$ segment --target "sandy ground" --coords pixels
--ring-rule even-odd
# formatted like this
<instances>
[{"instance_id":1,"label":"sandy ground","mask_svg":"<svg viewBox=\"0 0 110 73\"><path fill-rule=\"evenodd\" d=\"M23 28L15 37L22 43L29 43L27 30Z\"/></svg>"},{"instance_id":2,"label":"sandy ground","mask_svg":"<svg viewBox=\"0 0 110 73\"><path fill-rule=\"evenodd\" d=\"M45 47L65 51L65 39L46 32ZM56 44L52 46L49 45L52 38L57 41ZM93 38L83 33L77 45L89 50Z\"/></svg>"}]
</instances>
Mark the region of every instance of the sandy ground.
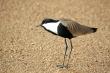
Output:
<instances>
[{"instance_id":1,"label":"sandy ground","mask_svg":"<svg viewBox=\"0 0 110 73\"><path fill-rule=\"evenodd\" d=\"M0 73L110 73L110 0L0 0ZM63 61L64 47L64 39L58 36L56 36L48 32L41 28L37 28L36 25L40 24L42 20L47 17L54 18L69 18L75 20L80 23L84 25L85 25L91 26L99 28L97 32L93 34L90 34L72 39L74 49L72 53L69 65L70 67L67 69L60 69L55 66Z\"/></svg>"}]
</instances>

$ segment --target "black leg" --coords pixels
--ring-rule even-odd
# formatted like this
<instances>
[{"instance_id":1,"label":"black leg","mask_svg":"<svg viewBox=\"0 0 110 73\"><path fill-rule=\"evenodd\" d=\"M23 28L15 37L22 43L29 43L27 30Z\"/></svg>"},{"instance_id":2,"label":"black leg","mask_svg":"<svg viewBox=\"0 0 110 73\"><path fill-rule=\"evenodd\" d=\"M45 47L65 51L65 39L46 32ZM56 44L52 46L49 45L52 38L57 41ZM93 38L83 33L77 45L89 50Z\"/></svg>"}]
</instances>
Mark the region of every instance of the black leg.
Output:
<instances>
[{"instance_id":1,"label":"black leg","mask_svg":"<svg viewBox=\"0 0 110 73\"><path fill-rule=\"evenodd\" d=\"M70 42L71 48L69 54L68 62L67 63L67 67L68 67L70 56L71 58L71 54L73 47L71 39L70 38Z\"/></svg>"},{"instance_id":2,"label":"black leg","mask_svg":"<svg viewBox=\"0 0 110 73\"><path fill-rule=\"evenodd\" d=\"M66 37L65 39L65 46L66 44L65 51L63 64L59 65L57 65L57 67L64 68L64 67L68 68L69 61L71 56L71 54L73 47L71 39L69 39L70 41L70 46L71 46L69 51L68 48ZM67 62L66 59L66 55L67 57ZM68 51L68 56L67 54Z\"/></svg>"},{"instance_id":3,"label":"black leg","mask_svg":"<svg viewBox=\"0 0 110 73\"><path fill-rule=\"evenodd\" d=\"M68 47L67 42L65 37L65 44L66 44L64 57L63 65L64 65L66 56L67 56L67 49Z\"/></svg>"},{"instance_id":4,"label":"black leg","mask_svg":"<svg viewBox=\"0 0 110 73\"><path fill-rule=\"evenodd\" d=\"M56 66L62 68L65 67L65 61L67 54L67 49L68 47L67 42L65 37L65 46L66 44L65 51L63 63L62 65L58 65Z\"/></svg>"}]
</instances>

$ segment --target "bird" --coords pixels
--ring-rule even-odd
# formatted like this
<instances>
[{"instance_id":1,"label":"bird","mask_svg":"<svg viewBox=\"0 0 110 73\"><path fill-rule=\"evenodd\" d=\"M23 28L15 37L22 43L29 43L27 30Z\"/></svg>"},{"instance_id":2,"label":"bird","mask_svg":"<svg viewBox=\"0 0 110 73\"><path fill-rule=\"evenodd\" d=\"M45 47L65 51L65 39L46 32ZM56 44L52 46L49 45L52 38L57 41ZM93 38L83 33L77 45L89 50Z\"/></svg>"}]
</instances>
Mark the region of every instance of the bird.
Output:
<instances>
[{"instance_id":1,"label":"bird","mask_svg":"<svg viewBox=\"0 0 110 73\"><path fill-rule=\"evenodd\" d=\"M58 67L63 68L65 68L63 67L68 68L68 65L71 54L73 48L72 41L71 39L79 36L87 34L94 33L97 31L97 28L86 26L79 23L71 19L64 18L58 19L48 18L44 18L46 19L43 19L40 25L37 25L43 27L45 30L53 34L64 38L65 43L65 47L64 58L63 63L59 65L56 66ZM71 48L70 49L69 54L67 54L68 49L67 40L68 39L69 39ZM68 57L67 63L65 64L66 57Z\"/></svg>"}]
</instances>

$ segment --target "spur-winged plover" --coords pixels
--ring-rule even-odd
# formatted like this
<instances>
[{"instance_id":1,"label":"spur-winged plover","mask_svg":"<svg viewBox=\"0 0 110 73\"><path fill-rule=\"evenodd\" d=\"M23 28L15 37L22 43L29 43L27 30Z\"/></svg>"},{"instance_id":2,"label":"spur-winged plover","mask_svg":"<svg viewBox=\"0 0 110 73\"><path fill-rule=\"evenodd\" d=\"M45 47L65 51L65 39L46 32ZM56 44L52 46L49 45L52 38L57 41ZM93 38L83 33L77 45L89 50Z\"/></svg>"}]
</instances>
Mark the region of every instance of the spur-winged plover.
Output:
<instances>
[{"instance_id":1,"label":"spur-winged plover","mask_svg":"<svg viewBox=\"0 0 110 73\"><path fill-rule=\"evenodd\" d=\"M60 19L56 20L58 19L54 19L46 18L48 19L44 19L40 25L42 27L46 30L56 35L63 37L65 40L65 44L66 46L65 51L63 64L59 65L56 65L61 68L66 67L68 67L68 64L72 50L72 48L73 48L71 39L75 37L87 34L96 32L97 30L97 28L90 27L83 25L82 25L77 22L70 19ZM67 39L71 40L70 41L70 43L71 47L68 55L67 56L68 47L67 43ZM68 57L68 60L66 64L65 63L65 58Z\"/></svg>"}]
</instances>

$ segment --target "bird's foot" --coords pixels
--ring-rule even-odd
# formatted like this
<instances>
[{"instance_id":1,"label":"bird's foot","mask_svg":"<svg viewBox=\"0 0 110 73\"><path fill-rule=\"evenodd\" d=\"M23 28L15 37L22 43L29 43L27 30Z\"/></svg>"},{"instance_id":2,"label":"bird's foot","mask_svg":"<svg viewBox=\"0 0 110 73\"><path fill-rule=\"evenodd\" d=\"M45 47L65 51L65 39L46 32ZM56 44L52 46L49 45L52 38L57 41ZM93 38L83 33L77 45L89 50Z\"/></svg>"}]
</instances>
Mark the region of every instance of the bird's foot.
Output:
<instances>
[{"instance_id":1,"label":"bird's foot","mask_svg":"<svg viewBox=\"0 0 110 73\"><path fill-rule=\"evenodd\" d=\"M57 65L57 67L62 68L68 68L68 65L66 65L60 64L62 65Z\"/></svg>"}]
</instances>

